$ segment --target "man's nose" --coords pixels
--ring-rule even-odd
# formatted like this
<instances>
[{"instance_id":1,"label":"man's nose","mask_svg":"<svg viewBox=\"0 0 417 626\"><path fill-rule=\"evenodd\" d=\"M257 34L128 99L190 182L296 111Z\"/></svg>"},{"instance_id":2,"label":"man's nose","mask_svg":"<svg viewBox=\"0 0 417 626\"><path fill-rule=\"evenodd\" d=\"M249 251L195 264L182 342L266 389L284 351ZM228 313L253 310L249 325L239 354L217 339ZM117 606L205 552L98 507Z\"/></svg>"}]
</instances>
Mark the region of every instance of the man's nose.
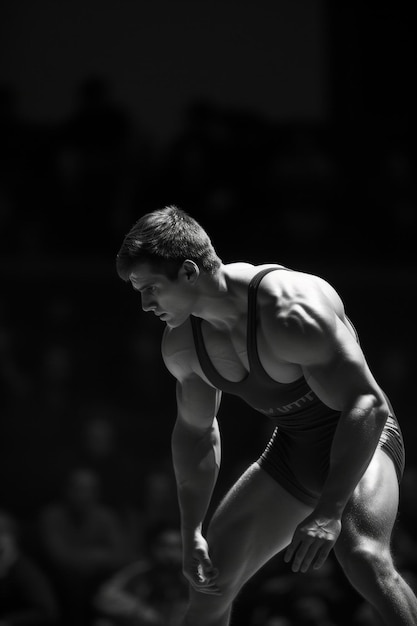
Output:
<instances>
[{"instance_id":1,"label":"man's nose","mask_svg":"<svg viewBox=\"0 0 417 626\"><path fill-rule=\"evenodd\" d=\"M145 296L142 296L142 308L144 312L148 312L153 310L156 308L156 304L150 299Z\"/></svg>"}]
</instances>

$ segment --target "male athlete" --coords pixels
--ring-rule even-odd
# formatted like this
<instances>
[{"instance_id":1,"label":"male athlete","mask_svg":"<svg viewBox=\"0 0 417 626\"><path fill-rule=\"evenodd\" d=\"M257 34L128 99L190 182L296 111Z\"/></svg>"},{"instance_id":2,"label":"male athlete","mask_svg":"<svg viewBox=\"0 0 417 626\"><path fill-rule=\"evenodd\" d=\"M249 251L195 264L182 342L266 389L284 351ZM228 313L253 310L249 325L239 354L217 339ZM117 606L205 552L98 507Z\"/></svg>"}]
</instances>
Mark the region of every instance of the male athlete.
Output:
<instances>
[{"instance_id":1,"label":"male athlete","mask_svg":"<svg viewBox=\"0 0 417 626\"><path fill-rule=\"evenodd\" d=\"M162 346L164 362L177 381L177 417L171 440L181 516L184 572L190 584L190 600L183 626L228 626L233 602L245 582L280 550L295 573L321 567L332 548L350 582L390 626L415 626L417 622L417 599L395 568L390 550L391 533L397 513L400 480L404 469L404 449L400 429L387 397L373 377L338 293L323 279L275 264L257 266L247 263L222 264L206 232L193 218L173 205L142 216L126 236L117 258L117 271L141 296L143 310L155 313L166 325ZM262 456L250 466L222 501L205 531L205 519L220 465L220 438L216 417L223 392L234 394L274 421L276 429Z\"/></svg>"}]
</instances>

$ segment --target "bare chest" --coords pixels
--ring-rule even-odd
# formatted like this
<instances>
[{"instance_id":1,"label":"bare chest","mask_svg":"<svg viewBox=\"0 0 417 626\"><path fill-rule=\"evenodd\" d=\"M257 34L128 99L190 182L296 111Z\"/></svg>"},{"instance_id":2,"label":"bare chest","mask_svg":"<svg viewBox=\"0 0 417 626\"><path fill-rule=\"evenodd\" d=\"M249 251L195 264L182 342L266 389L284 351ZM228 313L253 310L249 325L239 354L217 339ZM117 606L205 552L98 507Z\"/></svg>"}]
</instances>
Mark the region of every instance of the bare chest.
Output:
<instances>
[{"instance_id":1,"label":"bare chest","mask_svg":"<svg viewBox=\"0 0 417 626\"><path fill-rule=\"evenodd\" d=\"M248 349L246 326L244 322L235 327L232 332L221 331L203 324L202 330L205 348L208 356L213 366L222 377L229 381L236 382L243 380L250 370L252 365L250 361L251 355ZM271 346L266 340L260 328L258 328L256 334L256 350L262 367L271 378L281 383L289 383L300 377L302 373L300 366L282 361L279 356L279 346Z\"/></svg>"}]
</instances>

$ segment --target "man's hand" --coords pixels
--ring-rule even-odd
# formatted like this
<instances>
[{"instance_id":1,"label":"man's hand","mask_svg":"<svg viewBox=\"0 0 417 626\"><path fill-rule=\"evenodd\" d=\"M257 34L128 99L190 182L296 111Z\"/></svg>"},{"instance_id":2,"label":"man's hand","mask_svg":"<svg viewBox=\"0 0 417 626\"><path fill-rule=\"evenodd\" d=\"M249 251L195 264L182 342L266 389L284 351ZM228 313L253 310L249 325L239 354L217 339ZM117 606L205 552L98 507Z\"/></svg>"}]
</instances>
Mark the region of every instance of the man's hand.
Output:
<instances>
[{"instance_id":1,"label":"man's hand","mask_svg":"<svg viewBox=\"0 0 417 626\"><path fill-rule=\"evenodd\" d=\"M340 519L320 516L313 512L296 528L293 538L285 553L284 559L288 564L293 558L292 571L296 572L300 571L304 573L309 569L311 565L316 569L320 568L324 563L335 544L341 532L341 523Z\"/></svg>"},{"instance_id":2,"label":"man's hand","mask_svg":"<svg viewBox=\"0 0 417 626\"><path fill-rule=\"evenodd\" d=\"M218 570L214 568L209 555L207 542L200 532L195 532L189 539L185 539L183 549L183 571L185 576L195 590L204 593L214 595L220 595L220 591L216 584L216 580L218 575Z\"/></svg>"}]
</instances>

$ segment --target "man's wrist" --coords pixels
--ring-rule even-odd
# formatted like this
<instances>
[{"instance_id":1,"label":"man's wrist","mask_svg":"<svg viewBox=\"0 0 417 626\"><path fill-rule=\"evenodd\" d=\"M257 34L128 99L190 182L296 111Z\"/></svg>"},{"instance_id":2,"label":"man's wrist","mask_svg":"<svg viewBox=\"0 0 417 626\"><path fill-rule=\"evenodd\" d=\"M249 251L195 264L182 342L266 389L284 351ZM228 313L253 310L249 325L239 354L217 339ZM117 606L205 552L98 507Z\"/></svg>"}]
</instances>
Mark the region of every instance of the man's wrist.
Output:
<instances>
[{"instance_id":1,"label":"man's wrist","mask_svg":"<svg viewBox=\"0 0 417 626\"><path fill-rule=\"evenodd\" d=\"M341 519L345 507L345 503L343 502L325 500L320 499L314 509L315 514L321 518L336 519Z\"/></svg>"},{"instance_id":2,"label":"man's wrist","mask_svg":"<svg viewBox=\"0 0 417 626\"><path fill-rule=\"evenodd\" d=\"M188 536L196 534L201 534L202 532L202 522L195 524L182 524L181 527L182 534Z\"/></svg>"}]
</instances>

